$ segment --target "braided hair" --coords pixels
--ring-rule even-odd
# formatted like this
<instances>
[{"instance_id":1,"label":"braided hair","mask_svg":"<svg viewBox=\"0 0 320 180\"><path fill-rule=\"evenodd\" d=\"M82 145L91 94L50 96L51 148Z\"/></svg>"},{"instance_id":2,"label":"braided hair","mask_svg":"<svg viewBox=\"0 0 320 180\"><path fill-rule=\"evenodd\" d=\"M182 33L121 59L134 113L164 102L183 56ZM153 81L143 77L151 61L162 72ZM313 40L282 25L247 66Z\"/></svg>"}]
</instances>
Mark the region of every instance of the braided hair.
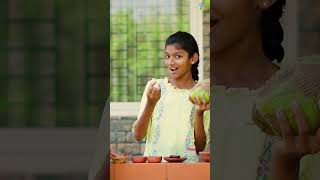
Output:
<instances>
[{"instance_id":1,"label":"braided hair","mask_svg":"<svg viewBox=\"0 0 320 180\"><path fill-rule=\"evenodd\" d=\"M192 35L186 32L183 32L179 31L169 36L170 37L166 40L165 47L167 47L167 45L177 44L179 47L180 48L188 52L189 58L191 58L194 54L198 54L199 56L199 50L198 45L196 41ZM199 79L199 70L198 72L199 58L198 61L192 65L191 69L192 75L193 80L198 81Z\"/></svg>"},{"instance_id":2,"label":"braided hair","mask_svg":"<svg viewBox=\"0 0 320 180\"><path fill-rule=\"evenodd\" d=\"M262 44L264 52L267 58L268 58L272 61L276 60L280 63L283 60L284 56L284 49L282 45L281 44L283 40L284 34L280 21L279 21L282 16L283 12L283 9L286 3L286 0L276 0L276 2L270 7L262 12L261 22L262 38Z\"/></svg>"}]
</instances>

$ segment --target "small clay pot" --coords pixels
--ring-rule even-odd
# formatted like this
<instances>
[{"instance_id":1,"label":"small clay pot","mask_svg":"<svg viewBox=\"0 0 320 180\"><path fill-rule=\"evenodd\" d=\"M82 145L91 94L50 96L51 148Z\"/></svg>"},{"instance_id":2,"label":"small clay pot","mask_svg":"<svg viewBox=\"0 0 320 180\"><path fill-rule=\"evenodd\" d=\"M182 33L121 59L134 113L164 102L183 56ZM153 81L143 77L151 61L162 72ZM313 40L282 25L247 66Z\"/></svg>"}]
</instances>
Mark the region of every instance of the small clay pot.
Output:
<instances>
[{"instance_id":1,"label":"small clay pot","mask_svg":"<svg viewBox=\"0 0 320 180\"><path fill-rule=\"evenodd\" d=\"M147 159L147 157L145 156L133 156L132 158L132 162L135 163L145 163Z\"/></svg>"},{"instance_id":2,"label":"small clay pot","mask_svg":"<svg viewBox=\"0 0 320 180\"><path fill-rule=\"evenodd\" d=\"M210 162L210 152L199 152L200 161L206 162Z\"/></svg>"},{"instance_id":3,"label":"small clay pot","mask_svg":"<svg viewBox=\"0 0 320 180\"><path fill-rule=\"evenodd\" d=\"M126 155L119 155L115 156L112 156L111 158L114 164L122 164L127 162L128 156Z\"/></svg>"},{"instance_id":4,"label":"small clay pot","mask_svg":"<svg viewBox=\"0 0 320 180\"><path fill-rule=\"evenodd\" d=\"M148 156L147 159L148 163L160 163L162 160L162 156Z\"/></svg>"},{"instance_id":5,"label":"small clay pot","mask_svg":"<svg viewBox=\"0 0 320 180\"><path fill-rule=\"evenodd\" d=\"M186 158L180 157L164 157L164 159L168 162L174 162L172 163L178 162L182 162L186 160Z\"/></svg>"}]
</instances>

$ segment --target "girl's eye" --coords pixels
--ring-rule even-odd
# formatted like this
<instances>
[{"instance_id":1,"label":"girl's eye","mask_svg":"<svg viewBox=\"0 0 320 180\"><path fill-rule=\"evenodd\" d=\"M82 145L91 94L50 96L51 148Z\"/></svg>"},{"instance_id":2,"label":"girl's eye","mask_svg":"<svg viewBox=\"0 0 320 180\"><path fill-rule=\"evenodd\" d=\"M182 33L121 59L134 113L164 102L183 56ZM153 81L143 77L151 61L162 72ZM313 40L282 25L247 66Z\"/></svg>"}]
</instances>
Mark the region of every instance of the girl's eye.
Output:
<instances>
[{"instance_id":1,"label":"girl's eye","mask_svg":"<svg viewBox=\"0 0 320 180\"><path fill-rule=\"evenodd\" d=\"M169 59L171 57L169 55L165 55L165 59Z\"/></svg>"},{"instance_id":2,"label":"girl's eye","mask_svg":"<svg viewBox=\"0 0 320 180\"><path fill-rule=\"evenodd\" d=\"M176 59L180 59L182 57L180 55L176 55Z\"/></svg>"}]
</instances>

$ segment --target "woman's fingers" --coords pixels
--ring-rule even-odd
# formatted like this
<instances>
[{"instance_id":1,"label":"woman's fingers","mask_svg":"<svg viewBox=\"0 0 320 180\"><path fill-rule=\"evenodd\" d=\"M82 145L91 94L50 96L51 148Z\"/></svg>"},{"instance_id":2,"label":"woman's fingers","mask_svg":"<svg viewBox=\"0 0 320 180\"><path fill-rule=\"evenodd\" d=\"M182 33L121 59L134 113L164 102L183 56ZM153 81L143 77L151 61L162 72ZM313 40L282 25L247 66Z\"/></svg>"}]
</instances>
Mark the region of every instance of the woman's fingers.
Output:
<instances>
[{"instance_id":1,"label":"woman's fingers","mask_svg":"<svg viewBox=\"0 0 320 180\"><path fill-rule=\"evenodd\" d=\"M287 137L293 136L293 133L290 127L286 116L284 112L280 109L277 112L277 119L281 130L282 136L285 138L289 138Z\"/></svg>"},{"instance_id":2,"label":"woman's fingers","mask_svg":"<svg viewBox=\"0 0 320 180\"><path fill-rule=\"evenodd\" d=\"M294 114L294 118L297 124L298 128L298 134L296 141L297 141L296 145L299 150L301 153L302 154L306 154L312 152L313 146L314 146L312 140L315 138L310 137L309 134L309 127L306 120L306 116L297 102L294 102L291 106Z\"/></svg>"},{"instance_id":3,"label":"woman's fingers","mask_svg":"<svg viewBox=\"0 0 320 180\"><path fill-rule=\"evenodd\" d=\"M201 105L201 103L198 97L195 97L194 100L195 104L199 106Z\"/></svg>"},{"instance_id":4,"label":"woman's fingers","mask_svg":"<svg viewBox=\"0 0 320 180\"><path fill-rule=\"evenodd\" d=\"M148 91L147 94L151 94L153 90L153 87L156 83L157 82L153 79L149 81Z\"/></svg>"},{"instance_id":5,"label":"woman's fingers","mask_svg":"<svg viewBox=\"0 0 320 180\"><path fill-rule=\"evenodd\" d=\"M277 110L277 119L280 126L281 132L284 139L282 146L278 146L282 148L281 152L286 152L286 154L294 158L300 158L308 154L314 154L320 152L320 130L319 128L315 135L310 134L310 128L309 128L305 114L300 106L296 101L291 106L292 111L294 114L294 118L298 126L299 135L295 136L292 129L290 128L288 118L282 110ZM318 106L320 105L318 101Z\"/></svg>"},{"instance_id":6,"label":"woman's fingers","mask_svg":"<svg viewBox=\"0 0 320 180\"><path fill-rule=\"evenodd\" d=\"M204 110L208 110L210 108L210 104L209 104L204 101L203 100L201 97L195 97L194 101L197 106L198 109Z\"/></svg>"},{"instance_id":7,"label":"woman's fingers","mask_svg":"<svg viewBox=\"0 0 320 180\"><path fill-rule=\"evenodd\" d=\"M306 120L306 117L300 106L297 102L294 102L292 105L292 110L294 114L295 120L298 126L298 129L299 135L308 135L310 131L309 127Z\"/></svg>"},{"instance_id":8,"label":"woman's fingers","mask_svg":"<svg viewBox=\"0 0 320 180\"><path fill-rule=\"evenodd\" d=\"M151 80L150 82L149 89L152 89L153 87L157 82L155 80Z\"/></svg>"}]
</instances>

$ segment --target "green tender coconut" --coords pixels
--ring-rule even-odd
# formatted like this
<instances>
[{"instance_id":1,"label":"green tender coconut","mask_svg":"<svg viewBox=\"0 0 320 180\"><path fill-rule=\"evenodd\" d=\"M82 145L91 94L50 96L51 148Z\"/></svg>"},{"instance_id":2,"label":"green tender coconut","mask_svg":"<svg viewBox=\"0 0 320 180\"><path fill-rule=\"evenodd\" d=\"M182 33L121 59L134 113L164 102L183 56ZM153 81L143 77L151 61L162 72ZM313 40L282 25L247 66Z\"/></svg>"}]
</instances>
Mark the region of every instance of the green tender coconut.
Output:
<instances>
[{"instance_id":1,"label":"green tender coconut","mask_svg":"<svg viewBox=\"0 0 320 180\"><path fill-rule=\"evenodd\" d=\"M204 99L206 104L207 103L211 102L210 101L210 89L208 84L209 82L209 80L204 80L200 82L195 88L196 89L191 90L191 95L190 93L191 100L193 103L196 98Z\"/></svg>"},{"instance_id":2,"label":"green tender coconut","mask_svg":"<svg viewBox=\"0 0 320 180\"><path fill-rule=\"evenodd\" d=\"M302 93L296 92L279 92L281 93L274 94L269 98L265 101L263 102L261 106L260 111L263 114L275 114L276 112L279 108L283 110L286 115L288 119L288 122L290 126L296 135L298 134L298 127L296 122L294 113L290 105L294 101L296 101L300 106L305 115L307 123L312 133L315 133L318 128L320 127L319 110L318 110L316 101L313 98L304 96Z\"/></svg>"}]
</instances>

